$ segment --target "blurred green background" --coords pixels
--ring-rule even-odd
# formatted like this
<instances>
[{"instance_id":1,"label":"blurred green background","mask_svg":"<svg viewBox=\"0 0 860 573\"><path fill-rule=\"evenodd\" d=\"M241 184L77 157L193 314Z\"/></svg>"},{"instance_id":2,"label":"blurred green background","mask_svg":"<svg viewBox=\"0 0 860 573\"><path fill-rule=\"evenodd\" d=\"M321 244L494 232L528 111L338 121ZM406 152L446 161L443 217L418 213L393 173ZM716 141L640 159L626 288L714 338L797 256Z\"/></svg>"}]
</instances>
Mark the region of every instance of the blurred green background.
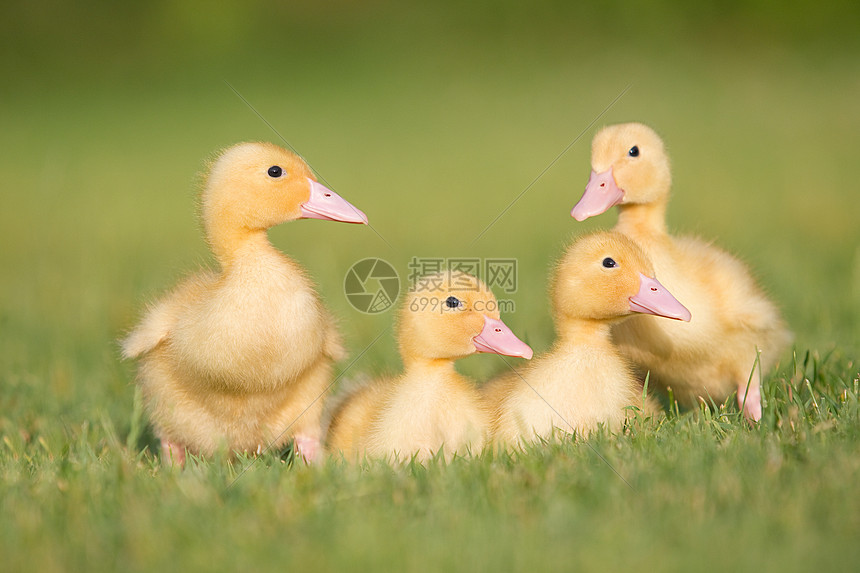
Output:
<instances>
[{"instance_id":1,"label":"blurred green background","mask_svg":"<svg viewBox=\"0 0 860 573\"><path fill-rule=\"evenodd\" d=\"M80 435L80 425L108 418L124 439L132 422L133 366L119 361L116 340L136 322L144 304L192 270L211 263L195 212L196 176L212 152L243 139L284 143L230 88L234 88L303 156L329 185L368 214L374 229L315 221L294 222L271 231L272 242L306 266L336 316L353 358L390 324L394 314L364 315L350 308L341 288L349 265L363 257L383 257L405 274L410 257L515 257L520 262L516 312L503 318L540 352L552 342L552 325L546 302L546 272L572 235L615 224L614 213L578 224L568 215L589 177L590 138L602 124L642 120L663 135L673 162L674 192L669 211L670 228L711 239L746 260L783 310L796 336L798 352L836 353L855 371L860 348L860 191L857 180L860 114L860 2L753 1L689 2L461 2L325 1L316 3L165 1L133 3L38 1L5 3L0 10L0 386L0 433L16 443ZM349 368L347 379L400 368L390 332ZM492 356L464 359L461 369L482 379L500 368ZM569 150L535 182L536 178L574 141Z\"/></svg>"},{"instance_id":2,"label":"blurred green background","mask_svg":"<svg viewBox=\"0 0 860 573\"><path fill-rule=\"evenodd\" d=\"M67 376L82 360L97 372L122 369L118 379L88 385L95 401L110 393L128 398L128 371L117 365L113 340L133 324L144 302L208 259L195 214L196 176L212 152L240 140L282 141L228 86L232 86L306 159L327 183L368 213L375 230L303 221L273 230L273 241L308 267L356 353L391 321L390 315L366 316L353 311L342 294L342 280L351 262L370 255L389 259L404 275L410 257L495 256L519 258L521 276L513 327L542 349L553 335L545 301L546 269L572 234L614 224L613 213L577 225L568 215L588 177L590 140L600 125L633 120L649 123L665 137L674 165L674 194L669 215L672 228L711 238L748 261L785 311L801 347L857 349L860 288L860 205L854 167L860 132L860 66L857 3L835 2L809 9L805 3L715 2L692 8L682 3L572 5L564 2L407 5L393 2L251 3L159 2L147 4L41 2L6 4L0 30L3 46L0 152L4 207L1 216L3 373L23 378L38 370L39 383L55 386L51 401L77 396L80 378ZM387 336L357 369L396 367L393 342ZM576 143L476 242L476 238L577 137ZM463 364L480 375L497 362L482 357ZM602 111L626 88L630 89L591 127Z\"/></svg>"}]
</instances>

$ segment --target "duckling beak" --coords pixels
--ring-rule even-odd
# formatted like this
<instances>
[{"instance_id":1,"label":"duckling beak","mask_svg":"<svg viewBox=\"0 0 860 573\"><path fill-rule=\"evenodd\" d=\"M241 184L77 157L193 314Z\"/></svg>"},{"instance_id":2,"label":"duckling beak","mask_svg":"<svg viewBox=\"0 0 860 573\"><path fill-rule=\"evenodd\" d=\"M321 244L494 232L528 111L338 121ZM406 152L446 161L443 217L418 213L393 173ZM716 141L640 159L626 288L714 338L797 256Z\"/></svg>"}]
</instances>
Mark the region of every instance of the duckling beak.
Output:
<instances>
[{"instance_id":1,"label":"duckling beak","mask_svg":"<svg viewBox=\"0 0 860 573\"><path fill-rule=\"evenodd\" d=\"M333 191L308 177L310 188L310 198L300 206L301 212L301 218L310 218L351 223L368 224L368 218L364 213Z\"/></svg>"},{"instance_id":2,"label":"duckling beak","mask_svg":"<svg viewBox=\"0 0 860 573\"><path fill-rule=\"evenodd\" d=\"M640 279L640 287L637 294L629 298L631 312L644 313L688 322L692 319L690 311L684 306L657 280L639 273Z\"/></svg>"},{"instance_id":3,"label":"duckling beak","mask_svg":"<svg viewBox=\"0 0 860 573\"><path fill-rule=\"evenodd\" d=\"M473 340L474 345L478 352L491 353L531 359L533 355L532 349L514 335L510 328L501 321L484 315L484 326L481 332Z\"/></svg>"},{"instance_id":4,"label":"duckling beak","mask_svg":"<svg viewBox=\"0 0 860 573\"><path fill-rule=\"evenodd\" d=\"M596 173L593 169L582 197L571 211L572 217L581 222L590 217L602 214L610 208L623 202L624 192L616 184L611 168L601 173Z\"/></svg>"}]
</instances>

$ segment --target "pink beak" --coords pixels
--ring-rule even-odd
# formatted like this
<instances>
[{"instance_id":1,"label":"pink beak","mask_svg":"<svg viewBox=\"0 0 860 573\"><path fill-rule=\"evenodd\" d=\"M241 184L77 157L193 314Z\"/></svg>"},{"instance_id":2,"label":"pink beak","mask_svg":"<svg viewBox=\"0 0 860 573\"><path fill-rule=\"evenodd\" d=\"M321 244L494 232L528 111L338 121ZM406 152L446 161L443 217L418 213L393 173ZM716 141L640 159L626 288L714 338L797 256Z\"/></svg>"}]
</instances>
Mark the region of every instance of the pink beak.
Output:
<instances>
[{"instance_id":1,"label":"pink beak","mask_svg":"<svg viewBox=\"0 0 860 573\"><path fill-rule=\"evenodd\" d=\"M657 280L639 273L640 277L640 287L638 293L629 299L631 311L641 313L654 315L688 322L692 319L690 311L684 306Z\"/></svg>"},{"instance_id":2,"label":"pink beak","mask_svg":"<svg viewBox=\"0 0 860 573\"><path fill-rule=\"evenodd\" d=\"M351 223L368 224L368 218L363 212L337 194L318 182L308 178L310 186L310 198L300 206L301 212L301 218L310 218Z\"/></svg>"},{"instance_id":3,"label":"pink beak","mask_svg":"<svg viewBox=\"0 0 860 573\"><path fill-rule=\"evenodd\" d=\"M484 315L484 326L481 332L472 340L478 352L493 353L529 359L533 357L533 351L530 347L515 336L508 326L504 324L501 320L494 319Z\"/></svg>"},{"instance_id":4,"label":"pink beak","mask_svg":"<svg viewBox=\"0 0 860 573\"><path fill-rule=\"evenodd\" d=\"M572 210L570 215L578 221L583 221L590 217L602 214L610 208L623 202L625 192L618 187L612 174L612 167L600 174L592 170L590 177L582 197Z\"/></svg>"}]
</instances>

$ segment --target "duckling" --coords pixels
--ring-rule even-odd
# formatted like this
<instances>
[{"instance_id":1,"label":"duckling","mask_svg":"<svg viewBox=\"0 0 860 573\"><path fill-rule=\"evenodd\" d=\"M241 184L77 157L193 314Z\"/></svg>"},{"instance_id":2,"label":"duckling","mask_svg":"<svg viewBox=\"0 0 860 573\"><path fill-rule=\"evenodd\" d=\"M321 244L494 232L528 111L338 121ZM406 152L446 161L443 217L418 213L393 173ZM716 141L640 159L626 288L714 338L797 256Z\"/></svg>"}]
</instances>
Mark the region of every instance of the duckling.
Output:
<instances>
[{"instance_id":1,"label":"duckling","mask_svg":"<svg viewBox=\"0 0 860 573\"><path fill-rule=\"evenodd\" d=\"M404 372L395 378L375 381L360 388L346 399L333 414L327 441L330 450L354 459L364 455L402 461L411 457L423 462L444 448L446 459L482 449L487 439L489 415L473 382L455 371L454 362L460 358L481 352L531 358L532 350L501 321L497 302L491 291L479 279L467 274L454 271L423 276L409 293L400 311L398 324L400 353L404 364Z\"/></svg>"},{"instance_id":2,"label":"duckling","mask_svg":"<svg viewBox=\"0 0 860 573\"><path fill-rule=\"evenodd\" d=\"M653 267L645 253L630 239L618 233L599 232L581 237L570 245L556 267L550 288L557 338L550 351L521 368L491 381L481 389L492 413L491 430L494 441L498 443L521 444L551 437L557 431L585 436L603 424L613 431L620 428L634 406L654 413L658 407L648 398L643 405L643 388L630 366L611 342L610 327L635 313L640 313L686 321L690 321L690 312L656 279Z\"/></svg>"},{"instance_id":3,"label":"duckling","mask_svg":"<svg viewBox=\"0 0 860 573\"><path fill-rule=\"evenodd\" d=\"M671 182L669 161L662 140L651 128L637 122L606 127L595 135L592 146L592 172L584 193L570 214L580 222L618 205L619 214L616 230L632 238L648 253L661 280L689 306L695 318L690 324L659 320L646 316L636 317L613 328L613 336L622 353L635 363L641 375L650 371L650 378L659 386L672 389L681 402L689 406L700 400L724 401L736 391L738 403L747 418L758 421L761 417L760 373L771 369L793 339L776 307L757 285L746 266L728 253L711 244L692 237L674 237L667 232L665 217ZM757 351L761 351L760 362L756 362Z\"/></svg>"},{"instance_id":4,"label":"duckling","mask_svg":"<svg viewBox=\"0 0 860 573\"><path fill-rule=\"evenodd\" d=\"M332 379L332 363L345 355L334 321L324 308L310 280L298 264L275 249L268 239L266 229L284 222L304 218L367 224L367 216L348 202L316 181L307 164L297 155L270 143L240 143L222 151L210 166L201 197L201 212L206 237L220 269L202 271L187 279L148 309L142 320L121 343L124 358L139 358L138 378L155 433L161 439L163 459L182 465L186 451L209 456L219 450L258 452L271 445L278 448L293 439L297 453L308 461L317 458L320 447L321 399Z\"/></svg>"}]
</instances>

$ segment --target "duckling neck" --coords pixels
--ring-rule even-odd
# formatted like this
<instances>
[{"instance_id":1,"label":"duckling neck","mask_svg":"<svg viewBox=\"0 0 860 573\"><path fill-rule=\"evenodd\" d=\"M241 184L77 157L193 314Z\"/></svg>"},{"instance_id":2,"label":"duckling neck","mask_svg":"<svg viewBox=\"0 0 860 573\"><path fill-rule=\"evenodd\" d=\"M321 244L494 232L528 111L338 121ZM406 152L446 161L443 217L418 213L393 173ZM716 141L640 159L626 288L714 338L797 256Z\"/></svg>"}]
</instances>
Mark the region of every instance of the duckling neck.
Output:
<instances>
[{"instance_id":1,"label":"duckling neck","mask_svg":"<svg viewBox=\"0 0 860 573\"><path fill-rule=\"evenodd\" d=\"M557 326L558 335L555 347L557 349L587 345L611 345L610 330L610 323L602 320L588 319L567 319Z\"/></svg>"},{"instance_id":2,"label":"duckling neck","mask_svg":"<svg viewBox=\"0 0 860 573\"><path fill-rule=\"evenodd\" d=\"M404 357L405 374L416 374L429 375L443 377L455 373L454 360L447 358L409 357Z\"/></svg>"},{"instance_id":3,"label":"duckling neck","mask_svg":"<svg viewBox=\"0 0 860 573\"><path fill-rule=\"evenodd\" d=\"M207 231L207 236L210 247L217 260L225 272L229 270L240 257L246 256L251 252L277 252L269 241L266 230L262 229L235 228L231 229L217 228L209 227Z\"/></svg>"},{"instance_id":4,"label":"duckling neck","mask_svg":"<svg viewBox=\"0 0 860 573\"><path fill-rule=\"evenodd\" d=\"M665 235L667 232L665 220L666 210L666 201L661 201L645 204L624 204L619 206L619 216L616 230L629 236L646 236Z\"/></svg>"}]
</instances>

